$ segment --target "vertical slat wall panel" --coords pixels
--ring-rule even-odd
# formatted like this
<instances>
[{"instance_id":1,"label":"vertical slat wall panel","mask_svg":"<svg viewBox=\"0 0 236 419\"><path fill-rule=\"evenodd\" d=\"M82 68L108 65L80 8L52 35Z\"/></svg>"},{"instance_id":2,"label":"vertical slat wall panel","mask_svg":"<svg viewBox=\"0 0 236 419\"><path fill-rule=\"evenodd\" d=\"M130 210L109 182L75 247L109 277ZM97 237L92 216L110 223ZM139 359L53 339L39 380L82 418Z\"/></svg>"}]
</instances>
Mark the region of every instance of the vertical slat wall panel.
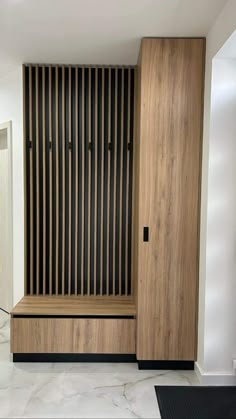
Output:
<instances>
[{"instance_id":1,"label":"vertical slat wall panel","mask_svg":"<svg viewBox=\"0 0 236 419\"><path fill-rule=\"evenodd\" d=\"M25 136L27 193L26 220L26 293L30 295L130 295L132 288L130 273L132 172L133 92L134 67L88 67L70 66L24 65L24 100Z\"/></svg>"}]
</instances>

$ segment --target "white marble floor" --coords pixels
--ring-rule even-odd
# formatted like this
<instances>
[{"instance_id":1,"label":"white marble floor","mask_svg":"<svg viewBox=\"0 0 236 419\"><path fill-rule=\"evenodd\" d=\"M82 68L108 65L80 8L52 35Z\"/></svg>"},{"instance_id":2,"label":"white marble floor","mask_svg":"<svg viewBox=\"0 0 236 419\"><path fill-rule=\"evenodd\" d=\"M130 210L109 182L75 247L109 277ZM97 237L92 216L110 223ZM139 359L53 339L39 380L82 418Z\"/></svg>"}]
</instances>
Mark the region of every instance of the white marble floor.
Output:
<instances>
[{"instance_id":1,"label":"white marble floor","mask_svg":"<svg viewBox=\"0 0 236 419\"><path fill-rule=\"evenodd\" d=\"M182 371L178 372L168 371L139 371L136 364L95 364L79 363L63 364L13 363L9 354L9 324L7 315L0 313L0 418L161 418L154 389L154 385L197 385L198 381L194 371Z\"/></svg>"}]
</instances>

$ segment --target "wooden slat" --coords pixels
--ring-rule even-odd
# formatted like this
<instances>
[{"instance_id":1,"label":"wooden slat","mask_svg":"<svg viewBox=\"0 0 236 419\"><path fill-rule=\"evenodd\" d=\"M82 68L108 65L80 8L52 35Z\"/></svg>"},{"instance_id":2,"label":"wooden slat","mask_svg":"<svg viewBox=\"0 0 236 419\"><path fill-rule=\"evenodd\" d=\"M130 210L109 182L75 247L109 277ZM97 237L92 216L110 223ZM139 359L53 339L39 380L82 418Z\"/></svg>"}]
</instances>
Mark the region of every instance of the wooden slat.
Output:
<instances>
[{"instance_id":1,"label":"wooden slat","mask_svg":"<svg viewBox=\"0 0 236 419\"><path fill-rule=\"evenodd\" d=\"M87 273L88 271L87 278L87 294L90 295L91 289L91 278L90 280L91 274L90 266L91 262L91 230L90 226L91 220L91 152L89 152L88 155L88 250L88 266ZM91 68L89 68L89 75L88 96L88 126L89 134L88 136L90 144L92 140L91 137Z\"/></svg>"},{"instance_id":2,"label":"wooden slat","mask_svg":"<svg viewBox=\"0 0 236 419\"><path fill-rule=\"evenodd\" d=\"M128 245L129 243L128 238L129 216L128 212L129 206L129 183L130 179L129 178L130 156L130 152L128 150L127 155L127 167L126 188L126 217L125 238L125 250L126 248L125 255L125 295L128 295ZM131 94L131 71L129 67L128 72L128 105L127 126L127 147L130 142L130 120L131 116L130 111L131 102L130 98Z\"/></svg>"},{"instance_id":3,"label":"wooden slat","mask_svg":"<svg viewBox=\"0 0 236 419\"><path fill-rule=\"evenodd\" d=\"M46 236L46 124L45 120L46 116L45 111L45 66L43 66L42 69L42 106L43 128L42 148L43 152L43 204L43 293L45 296L46 290L46 253L47 249Z\"/></svg>"},{"instance_id":4,"label":"wooden slat","mask_svg":"<svg viewBox=\"0 0 236 419\"><path fill-rule=\"evenodd\" d=\"M98 229L97 222L97 200L98 196L97 191L97 184L98 162L98 155L97 151L98 147L98 69L96 66L95 71L95 136L94 140L95 160L95 169L94 167L95 173L95 186L94 207L94 287L93 294L96 295L96 291L97 271L97 227Z\"/></svg>"},{"instance_id":5,"label":"wooden slat","mask_svg":"<svg viewBox=\"0 0 236 419\"><path fill-rule=\"evenodd\" d=\"M52 199L52 69L50 65L49 70L49 140L51 144L51 146L49 150L49 202L50 200L49 207L49 293L51 296L52 292L52 259L53 257L52 250L52 204L53 206Z\"/></svg>"},{"instance_id":6,"label":"wooden slat","mask_svg":"<svg viewBox=\"0 0 236 419\"><path fill-rule=\"evenodd\" d=\"M11 312L11 316L20 315L69 315L92 315L135 316L136 310L134 299L131 297L108 296L110 297L100 296L82 296L84 297L66 296L28 296L22 298L19 303L15 306Z\"/></svg>"},{"instance_id":7,"label":"wooden slat","mask_svg":"<svg viewBox=\"0 0 236 419\"><path fill-rule=\"evenodd\" d=\"M120 125L121 129L120 146L120 196L119 221L119 230L120 228L119 235L119 295L121 295L122 291L122 237L122 221L123 199L123 154L124 132L124 68L122 68L121 94L121 114L120 119L121 117Z\"/></svg>"},{"instance_id":8,"label":"wooden slat","mask_svg":"<svg viewBox=\"0 0 236 419\"><path fill-rule=\"evenodd\" d=\"M65 293L65 238L65 225L66 221L65 216L66 218L65 207L65 140L65 86L65 68L66 67L62 66L62 131L61 135L62 141L61 155L62 161L62 192L61 190L62 196L62 247L61 251L62 259L61 275L62 287L62 295L66 294Z\"/></svg>"},{"instance_id":9,"label":"wooden slat","mask_svg":"<svg viewBox=\"0 0 236 419\"><path fill-rule=\"evenodd\" d=\"M56 237L55 246L56 250L55 265L55 275L56 291L56 295L58 295L58 285L59 276L58 278L59 266L59 213L59 120L58 99L58 66L56 66L55 92L56 96L56 112L55 116L56 126Z\"/></svg>"},{"instance_id":10,"label":"wooden slat","mask_svg":"<svg viewBox=\"0 0 236 419\"><path fill-rule=\"evenodd\" d=\"M39 181L40 183L39 174L39 77L38 66L36 66L35 71L35 83L36 87L35 92L35 103L36 131L36 294L39 295L40 277L39 279L40 271L39 273L40 267L40 213L39 190Z\"/></svg>"},{"instance_id":11,"label":"wooden slat","mask_svg":"<svg viewBox=\"0 0 236 419\"><path fill-rule=\"evenodd\" d=\"M113 253L113 295L115 295L115 279L116 269L115 271L116 263L116 238L117 240L116 233L116 193L117 171L117 123L118 115L117 111L118 93L118 68L116 68L115 71L115 118L114 139L114 145L113 143L114 151L114 177L113 194L114 192L113 201Z\"/></svg>"},{"instance_id":12,"label":"wooden slat","mask_svg":"<svg viewBox=\"0 0 236 419\"><path fill-rule=\"evenodd\" d=\"M75 72L75 152L75 205L75 244L74 242L75 250L75 276L74 280L75 284L75 295L79 294L78 293L78 261L77 263L78 255L78 151L79 147L78 126L78 67L76 67Z\"/></svg>"},{"instance_id":13,"label":"wooden slat","mask_svg":"<svg viewBox=\"0 0 236 419\"><path fill-rule=\"evenodd\" d=\"M81 163L82 169L82 187L81 196L82 198L81 203L82 209L81 207L82 213L81 234L82 235L80 244L81 248L81 295L85 294L84 293L84 219L85 221L84 212L84 199L85 193L84 193L85 171L85 167L84 163L85 157L85 70L83 66L82 71L82 159Z\"/></svg>"},{"instance_id":14,"label":"wooden slat","mask_svg":"<svg viewBox=\"0 0 236 419\"><path fill-rule=\"evenodd\" d=\"M100 251L100 295L102 295L103 291L103 274L104 276L103 267L103 220L104 198L104 139L104 98L105 94L104 90L105 86L104 87L105 79L105 72L103 67L102 69L102 110L101 115L102 113L101 129L102 133L101 138L101 230Z\"/></svg>"},{"instance_id":15,"label":"wooden slat","mask_svg":"<svg viewBox=\"0 0 236 419\"><path fill-rule=\"evenodd\" d=\"M68 295L72 294L71 293L71 181L72 157L71 148L69 148L69 168L68 166L69 174L69 194L68 201L69 199L68 206ZM71 67L69 67L69 99L69 140L69 144L72 144L72 133L71 120L72 119L71 110Z\"/></svg>"},{"instance_id":16,"label":"wooden slat","mask_svg":"<svg viewBox=\"0 0 236 419\"><path fill-rule=\"evenodd\" d=\"M27 198L27 202L25 199L24 210L24 268L25 266L24 275L24 295L30 294L30 268L29 270L30 257L28 261L28 249L30 245L29 235L31 230L28 227L28 219L30 219L31 212L31 208L29 207L30 187L28 190L28 186L27 182L30 176L29 167L28 163L30 160L29 141L32 141L29 136L29 130L28 125L27 116L29 116L29 110L26 105L26 96L28 101L29 99L29 83L26 87L26 71L30 75L28 70L23 64L22 68L23 78L23 166L24 170L23 174L24 186L23 196ZM27 87L27 95L26 93L26 89ZM29 106L29 101L27 105Z\"/></svg>"},{"instance_id":17,"label":"wooden slat","mask_svg":"<svg viewBox=\"0 0 236 419\"><path fill-rule=\"evenodd\" d=\"M109 256L110 252L109 251L110 227L110 185L111 163L111 154L110 149L109 147L108 149L108 157L107 155L108 163L108 169L107 190L107 239L106 237L107 243L107 268L106 289L106 294L109 295L109 279L110 275L109 271L110 267ZM108 81L108 142L110 148L111 141L111 68L109 68L109 73L108 71L109 76Z\"/></svg>"},{"instance_id":18,"label":"wooden slat","mask_svg":"<svg viewBox=\"0 0 236 419\"><path fill-rule=\"evenodd\" d=\"M32 295L34 291L33 289L34 267L34 244L33 246L34 240L34 209L33 186L33 149L35 146L35 144L33 140L33 124L32 117L33 119L32 105L33 107L32 98L32 66L30 66L29 69L29 124L30 140L32 143L32 147L30 150L30 206L30 294Z\"/></svg>"}]
</instances>

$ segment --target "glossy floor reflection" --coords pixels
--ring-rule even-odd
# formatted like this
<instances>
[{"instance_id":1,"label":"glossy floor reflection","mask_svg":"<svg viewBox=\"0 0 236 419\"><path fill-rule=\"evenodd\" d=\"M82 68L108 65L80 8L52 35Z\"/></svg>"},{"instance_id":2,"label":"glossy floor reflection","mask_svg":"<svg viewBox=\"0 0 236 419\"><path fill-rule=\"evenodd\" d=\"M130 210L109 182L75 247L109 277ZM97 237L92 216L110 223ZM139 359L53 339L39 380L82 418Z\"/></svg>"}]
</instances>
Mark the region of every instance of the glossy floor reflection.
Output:
<instances>
[{"instance_id":1,"label":"glossy floor reflection","mask_svg":"<svg viewBox=\"0 0 236 419\"><path fill-rule=\"evenodd\" d=\"M9 325L8 316L1 313L0 318L0 418L160 418L154 387L156 385L195 385L199 383L194 371L182 371L178 372L168 371L139 371L136 364L98 364L90 363L62 364L35 364L19 363L13 364L9 352Z\"/></svg>"}]
</instances>

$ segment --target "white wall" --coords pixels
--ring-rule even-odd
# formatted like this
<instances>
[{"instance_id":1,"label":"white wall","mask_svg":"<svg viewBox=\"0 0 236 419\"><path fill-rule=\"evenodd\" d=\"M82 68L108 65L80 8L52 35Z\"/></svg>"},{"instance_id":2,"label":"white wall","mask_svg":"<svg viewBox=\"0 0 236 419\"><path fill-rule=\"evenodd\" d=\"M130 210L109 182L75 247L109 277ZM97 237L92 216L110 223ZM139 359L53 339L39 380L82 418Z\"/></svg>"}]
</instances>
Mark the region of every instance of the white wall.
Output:
<instances>
[{"instance_id":1,"label":"white wall","mask_svg":"<svg viewBox=\"0 0 236 419\"><path fill-rule=\"evenodd\" d=\"M8 146L8 133L7 128L2 128L0 123L0 306L9 311L12 307L12 292L13 288L12 267L13 260L12 259L12 242L11 238L12 226L11 190L10 181L11 181L9 172L11 169L9 162L11 156L11 152Z\"/></svg>"},{"instance_id":2,"label":"white wall","mask_svg":"<svg viewBox=\"0 0 236 419\"><path fill-rule=\"evenodd\" d=\"M236 176L236 60L228 59L214 59L212 73L212 89L209 162L208 200L207 244L206 263L206 303L205 314L205 351L204 368L208 371L227 371L232 372L232 358L236 358L236 190L235 186Z\"/></svg>"},{"instance_id":3,"label":"white wall","mask_svg":"<svg viewBox=\"0 0 236 419\"><path fill-rule=\"evenodd\" d=\"M18 66L14 71L10 73L5 77L0 79L0 123L3 123L12 120L12 131L13 175L13 298L14 304L23 296L24 286L24 251L23 246L24 242L23 215L23 137L22 100L22 75L21 66Z\"/></svg>"},{"instance_id":4,"label":"white wall","mask_svg":"<svg viewBox=\"0 0 236 419\"><path fill-rule=\"evenodd\" d=\"M212 59L236 28L236 1L229 0L225 7L207 36L204 117L203 152L202 183L201 227L200 244L200 269L199 302L198 357L198 364L203 374L211 376L222 375L232 374L232 358L236 353L235 337L236 331L234 320L236 316L235 291L236 286L235 247L236 236L230 233L230 226L234 227L232 216L235 209L235 191L233 200L226 203L227 199L231 199L232 187L235 177L231 163L230 153L235 153L235 147L232 140L232 135L235 127L232 115L225 112L230 100L228 87L224 83L224 77L219 67L223 65L227 80L234 74L235 68L231 69L231 64L214 63L214 87L212 91ZM224 159L228 161L223 174L219 175L220 166ZM224 114L218 110L220 106L224 108ZM236 106L232 102L230 106ZM217 86L220 82L219 91ZM224 127L228 128L226 133ZM233 117L236 118L236 111ZM229 119L224 121L224 117Z\"/></svg>"}]
</instances>

